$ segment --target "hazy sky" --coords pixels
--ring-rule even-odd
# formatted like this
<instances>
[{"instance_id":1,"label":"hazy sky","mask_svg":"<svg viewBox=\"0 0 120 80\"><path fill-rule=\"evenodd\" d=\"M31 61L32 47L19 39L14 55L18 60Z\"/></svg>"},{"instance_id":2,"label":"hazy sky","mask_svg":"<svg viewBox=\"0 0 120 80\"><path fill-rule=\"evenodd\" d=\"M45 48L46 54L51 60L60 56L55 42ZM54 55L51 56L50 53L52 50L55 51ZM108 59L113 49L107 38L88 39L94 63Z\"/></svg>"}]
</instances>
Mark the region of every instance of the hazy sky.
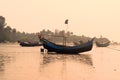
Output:
<instances>
[{"instance_id":1,"label":"hazy sky","mask_svg":"<svg viewBox=\"0 0 120 80\"><path fill-rule=\"evenodd\" d=\"M42 30L43 29L48 29L53 30L57 29L64 30L66 29L66 25L64 23L65 19L69 19L68 30L73 32L75 34L80 35L84 35L92 37L95 36L99 37L101 35L110 39L111 40L117 41L120 42L120 36L119 38L120 30L120 0L1 0L0 3L0 15L5 17L6 19L6 23L12 27L12 28L16 28L18 31L33 32L38 32Z\"/></svg>"}]
</instances>

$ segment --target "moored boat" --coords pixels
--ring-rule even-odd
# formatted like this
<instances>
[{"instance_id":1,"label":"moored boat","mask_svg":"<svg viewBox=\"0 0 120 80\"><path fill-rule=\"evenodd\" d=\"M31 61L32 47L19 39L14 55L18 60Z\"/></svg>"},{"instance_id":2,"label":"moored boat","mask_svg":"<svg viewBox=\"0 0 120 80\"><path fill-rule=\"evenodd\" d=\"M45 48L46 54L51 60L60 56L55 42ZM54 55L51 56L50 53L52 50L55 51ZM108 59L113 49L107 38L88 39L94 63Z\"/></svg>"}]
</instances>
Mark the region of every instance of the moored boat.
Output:
<instances>
[{"instance_id":1,"label":"moored boat","mask_svg":"<svg viewBox=\"0 0 120 80\"><path fill-rule=\"evenodd\" d=\"M64 54L65 53L70 54L68 53L73 54L77 54L83 52L90 51L91 50L93 46L93 42L94 38L89 41L86 43L75 46L69 46L59 45L49 41L48 40L44 38L40 38L40 42L42 43L44 48L48 50L48 52L49 52L63 53Z\"/></svg>"},{"instance_id":2,"label":"moored boat","mask_svg":"<svg viewBox=\"0 0 120 80\"><path fill-rule=\"evenodd\" d=\"M106 47L110 45L110 41L106 38L100 37L102 38L96 38L95 42L97 47Z\"/></svg>"},{"instance_id":3,"label":"moored boat","mask_svg":"<svg viewBox=\"0 0 120 80\"><path fill-rule=\"evenodd\" d=\"M110 42L102 43L100 43L96 41L97 48L98 47L106 47L110 45Z\"/></svg>"},{"instance_id":4,"label":"moored boat","mask_svg":"<svg viewBox=\"0 0 120 80\"><path fill-rule=\"evenodd\" d=\"M42 46L42 43L36 42L19 42L21 41L17 42L21 45L19 46L27 47L31 47L38 46Z\"/></svg>"}]
</instances>

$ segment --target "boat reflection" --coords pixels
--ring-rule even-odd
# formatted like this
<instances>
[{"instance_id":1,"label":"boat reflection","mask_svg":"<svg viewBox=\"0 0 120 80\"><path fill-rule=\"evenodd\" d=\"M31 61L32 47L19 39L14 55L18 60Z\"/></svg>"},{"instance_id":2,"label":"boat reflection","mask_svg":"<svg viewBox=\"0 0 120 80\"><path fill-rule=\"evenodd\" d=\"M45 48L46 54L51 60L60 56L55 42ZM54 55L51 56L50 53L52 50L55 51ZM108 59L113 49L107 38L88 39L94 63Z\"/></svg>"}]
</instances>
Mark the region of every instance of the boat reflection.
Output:
<instances>
[{"instance_id":1,"label":"boat reflection","mask_svg":"<svg viewBox=\"0 0 120 80\"><path fill-rule=\"evenodd\" d=\"M93 54L79 54L75 55L71 54L62 54L50 53L52 54L48 54L47 56L41 55L43 56L42 60L43 58L42 62L43 61L41 65L40 66L40 74L42 75L41 79L42 77L42 80L51 80L49 79L54 80L82 80L86 79L87 80L89 77L94 76L92 71L94 71L93 66L92 60L92 56L91 55ZM92 78L91 80L93 80ZM74 74L76 75L73 75Z\"/></svg>"},{"instance_id":2,"label":"boat reflection","mask_svg":"<svg viewBox=\"0 0 120 80\"><path fill-rule=\"evenodd\" d=\"M69 54L60 54L50 53L46 56L43 56L43 64L46 64L60 60L58 61L68 61L73 60L77 62L84 63L88 65L92 65L91 66L93 65L92 61L91 54L75 54L77 55Z\"/></svg>"},{"instance_id":3,"label":"boat reflection","mask_svg":"<svg viewBox=\"0 0 120 80\"><path fill-rule=\"evenodd\" d=\"M6 55L0 54L0 73L1 73L5 71L5 67L8 62L9 64L12 59L12 57L8 55Z\"/></svg>"}]
</instances>

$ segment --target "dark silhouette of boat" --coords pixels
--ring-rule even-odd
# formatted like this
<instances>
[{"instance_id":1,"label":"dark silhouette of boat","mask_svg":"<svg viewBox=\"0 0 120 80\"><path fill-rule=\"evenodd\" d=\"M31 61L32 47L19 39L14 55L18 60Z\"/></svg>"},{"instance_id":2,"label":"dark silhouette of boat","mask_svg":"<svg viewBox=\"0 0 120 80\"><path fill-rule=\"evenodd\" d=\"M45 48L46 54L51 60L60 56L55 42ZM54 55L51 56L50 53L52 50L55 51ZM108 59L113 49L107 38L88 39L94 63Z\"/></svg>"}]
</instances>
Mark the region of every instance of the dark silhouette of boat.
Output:
<instances>
[{"instance_id":1,"label":"dark silhouette of boat","mask_svg":"<svg viewBox=\"0 0 120 80\"><path fill-rule=\"evenodd\" d=\"M110 42L106 42L104 43L100 42L102 43L96 41L95 44L96 42L97 47L106 47L110 45Z\"/></svg>"},{"instance_id":2,"label":"dark silhouette of boat","mask_svg":"<svg viewBox=\"0 0 120 80\"><path fill-rule=\"evenodd\" d=\"M69 46L59 45L49 41L48 40L44 38L40 38L40 42L42 43L44 48L48 50L48 52L49 52L63 53L64 55L64 53L71 54L77 54L83 52L90 51L92 49L93 43L94 38L89 41L86 43L75 46Z\"/></svg>"},{"instance_id":3,"label":"dark silhouette of boat","mask_svg":"<svg viewBox=\"0 0 120 80\"><path fill-rule=\"evenodd\" d=\"M19 41L17 42L21 45L19 46L27 47L31 47L38 46L42 46L42 43L36 42L23 42Z\"/></svg>"},{"instance_id":4,"label":"dark silhouette of boat","mask_svg":"<svg viewBox=\"0 0 120 80\"><path fill-rule=\"evenodd\" d=\"M103 38L102 35L100 38L96 38L95 42L97 47L106 47L110 45L110 40L106 39L108 38Z\"/></svg>"}]
</instances>

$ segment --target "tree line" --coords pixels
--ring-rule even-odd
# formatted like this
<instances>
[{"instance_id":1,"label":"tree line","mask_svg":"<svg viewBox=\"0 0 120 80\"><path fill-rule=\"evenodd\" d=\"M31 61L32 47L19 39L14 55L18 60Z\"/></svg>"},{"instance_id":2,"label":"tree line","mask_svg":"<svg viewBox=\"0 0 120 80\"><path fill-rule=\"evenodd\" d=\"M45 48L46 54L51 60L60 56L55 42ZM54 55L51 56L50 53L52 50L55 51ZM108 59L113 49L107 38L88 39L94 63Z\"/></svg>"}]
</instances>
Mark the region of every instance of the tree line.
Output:
<instances>
[{"instance_id":1,"label":"tree line","mask_svg":"<svg viewBox=\"0 0 120 80\"><path fill-rule=\"evenodd\" d=\"M62 42L63 40L62 36L63 38L63 36L67 37L67 41L69 42L73 41L71 42L79 41L86 42L90 39L92 38L88 37L87 37L83 35L79 36L73 34L73 32L67 31L67 32L64 30L57 30L57 28L54 32L52 31L43 29L42 31L34 33L27 33L18 31L14 28L11 28L11 27L7 25L5 17L1 16L0 17L0 43L3 42L12 42L23 41L27 41L34 42L32 41L36 42L34 41L39 41L37 34L38 36L39 34L43 36L49 40L53 41L54 42Z\"/></svg>"},{"instance_id":2,"label":"tree line","mask_svg":"<svg viewBox=\"0 0 120 80\"><path fill-rule=\"evenodd\" d=\"M5 17L1 16L0 17L0 43L3 42L16 42L20 40L22 41L33 40L37 40L37 37L35 35L37 34L33 33L29 33L21 32L18 31L14 28L12 28L6 24L8 23L4 22L6 21Z\"/></svg>"}]
</instances>

